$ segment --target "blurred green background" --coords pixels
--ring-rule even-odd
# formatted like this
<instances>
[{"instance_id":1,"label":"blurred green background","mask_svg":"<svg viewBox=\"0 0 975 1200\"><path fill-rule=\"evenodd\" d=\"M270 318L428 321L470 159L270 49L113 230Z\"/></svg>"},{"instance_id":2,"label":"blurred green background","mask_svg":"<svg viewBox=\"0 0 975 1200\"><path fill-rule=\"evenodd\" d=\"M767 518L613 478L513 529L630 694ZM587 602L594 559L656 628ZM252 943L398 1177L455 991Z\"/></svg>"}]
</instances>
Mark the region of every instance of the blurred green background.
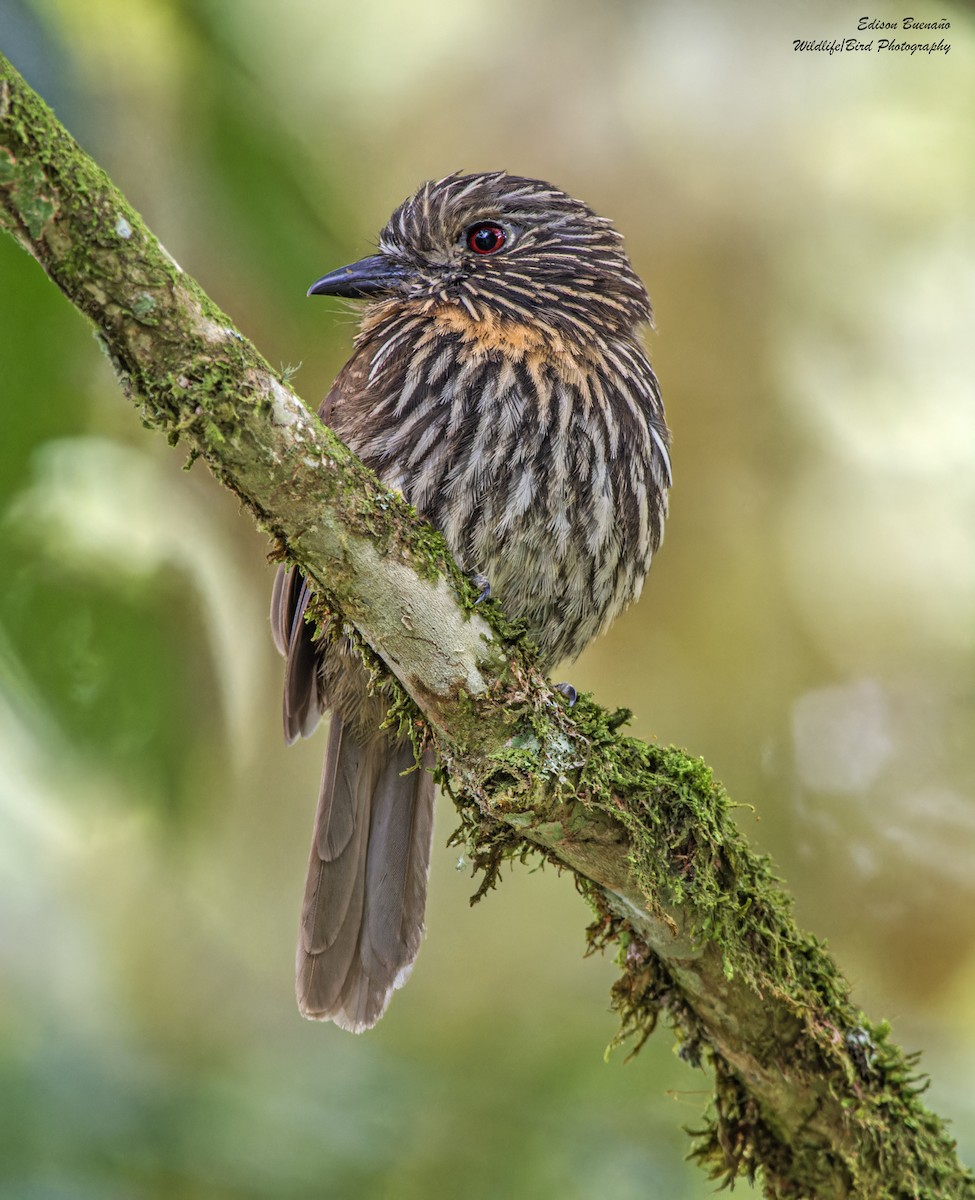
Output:
<instances>
[{"instance_id":1,"label":"blurred green background","mask_svg":"<svg viewBox=\"0 0 975 1200\"><path fill-rule=\"evenodd\" d=\"M442 0L211 0L0 0L0 46L114 178L169 249L275 364L302 364L296 387L315 405L348 352L355 321L348 308L303 296L317 275L364 253L391 209L425 177L497 166L551 180L615 218L655 301L659 331L649 337L675 435L672 519L643 600L564 674L607 704L632 707L635 731L703 754L731 790L750 840L773 854L806 926L829 941L864 1007L925 1058L931 1106L951 1120L967 1161L975 1161L975 405L971 332L975 295L975 27L968 8L917 3L916 19L950 18L950 55L795 54L792 40L854 35L849 5L758 2ZM631 1064L601 1056L616 1027L608 1003L613 963L582 958L587 911L566 877L513 867L499 892L471 911L472 880L445 844L455 818L441 802L426 943L413 978L376 1031L361 1038L301 1021L292 1000L293 944L323 739L284 751L279 730L280 667L267 632L268 547L229 494L140 426L85 323L9 238L0 244L0 1194L30 1200L376 1197L707 1197L713 1186L681 1159L708 1096L708 1076L679 1062L663 1029ZM884 0L870 15L903 16Z\"/></svg>"}]
</instances>

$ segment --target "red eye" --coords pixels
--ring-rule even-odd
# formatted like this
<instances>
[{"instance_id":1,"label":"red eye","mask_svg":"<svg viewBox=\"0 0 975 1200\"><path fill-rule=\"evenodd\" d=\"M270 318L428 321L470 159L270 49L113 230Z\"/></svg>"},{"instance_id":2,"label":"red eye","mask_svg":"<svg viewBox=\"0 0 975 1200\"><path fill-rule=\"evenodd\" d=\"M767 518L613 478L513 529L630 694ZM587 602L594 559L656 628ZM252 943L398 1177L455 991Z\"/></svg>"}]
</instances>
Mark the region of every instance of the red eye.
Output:
<instances>
[{"instance_id":1,"label":"red eye","mask_svg":"<svg viewBox=\"0 0 975 1200\"><path fill-rule=\"evenodd\" d=\"M467 246L478 255L487 255L495 253L503 247L507 239L507 234L501 226L490 222L480 222L466 229L466 238Z\"/></svg>"}]
</instances>

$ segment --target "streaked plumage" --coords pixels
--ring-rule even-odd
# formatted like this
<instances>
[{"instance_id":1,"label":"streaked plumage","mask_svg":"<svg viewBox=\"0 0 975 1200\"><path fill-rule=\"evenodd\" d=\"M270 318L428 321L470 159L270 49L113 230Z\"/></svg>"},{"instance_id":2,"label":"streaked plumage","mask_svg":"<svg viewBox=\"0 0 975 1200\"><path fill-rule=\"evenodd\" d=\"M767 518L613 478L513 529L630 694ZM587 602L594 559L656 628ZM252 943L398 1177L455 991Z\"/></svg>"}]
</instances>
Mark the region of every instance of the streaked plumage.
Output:
<instances>
[{"instance_id":1,"label":"streaked plumage","mask_svg":"<svg viewBox=\"0 0 975 1200\"><path fill-rule=\"evenodd\" d=\"M364 461L442 531L463 569L485 575L507 614L525 619L548 667L577 655L638 594L662 536L670 482L669 441L658 386L639 337L651 317L649 300L611 223L551 185L502 173L451 176L424 185L397 209L379 239L379 254L324 277L310 291L368 299L353 353L320 409L322 416ZM382 705L366 691L364 673L347 652L315 648L303 619L306 597L302 578L279 572L271 607L277 647L286 655L285 724L288 739L310 732L323 710L333 710L298 948L298 997L303 1013L358 1030L374 1025L413 963L422 931L433 795L427 764L403 776L413 762L411 749L378 732Z\"/></svg>"}]
</instances>

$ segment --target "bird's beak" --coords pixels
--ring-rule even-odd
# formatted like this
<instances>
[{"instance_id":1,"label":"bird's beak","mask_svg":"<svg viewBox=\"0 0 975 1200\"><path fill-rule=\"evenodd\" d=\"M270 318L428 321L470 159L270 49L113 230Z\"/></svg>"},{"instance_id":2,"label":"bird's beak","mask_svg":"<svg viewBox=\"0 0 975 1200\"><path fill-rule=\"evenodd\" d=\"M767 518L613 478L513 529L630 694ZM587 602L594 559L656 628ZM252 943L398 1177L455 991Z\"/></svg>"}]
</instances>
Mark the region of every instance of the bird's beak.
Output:
<instances>
[{"instance_id":1,"label":"bird's beak","mask_svg":"<svg viewBox=\"0 0 975 1200\"><path fill-rule=\"evenodd\" d=\"M394 294L405 277L404 268L392 258L380 254L364 258L352 264L338 268L319 279L308 289L307 296L326 295L349 298L373 297Z\"/></svg>"}]
</instances>

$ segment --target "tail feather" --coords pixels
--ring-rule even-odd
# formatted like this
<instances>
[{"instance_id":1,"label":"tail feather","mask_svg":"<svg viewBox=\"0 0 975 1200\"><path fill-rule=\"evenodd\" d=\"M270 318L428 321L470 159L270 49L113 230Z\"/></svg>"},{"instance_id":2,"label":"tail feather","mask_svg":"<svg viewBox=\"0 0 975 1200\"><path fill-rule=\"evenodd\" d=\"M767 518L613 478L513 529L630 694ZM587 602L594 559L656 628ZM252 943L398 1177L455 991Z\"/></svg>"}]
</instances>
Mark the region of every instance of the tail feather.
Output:
<instances>
[{"instance_id":1,"label":"tail feather","mask_svg":"<svg viewBox=\"0 0 975 1200\"><path fill-rule=\"evenodd\" d=\"M433 817L433 783L427 759L417 768L411 745L398 745L379 734L362 743L339 715L333 713L309 865L297 952L297 997L302 1014L315 1019L330 1020L357 1033L375 1024L385 1011L393 990L407 979L422 938Z\"/></svg>"},{"instance_id":2,"label":"tail feather","mask_svg":"<svg viewBox=\"0 0 975 1200\"><path fill-rule=\"evenodd\" d=\"M317 958L333 947L342 933L361 924L366 888L366 856L371 798L378 763L366 759L364 748L351 737L344 721L336 715L331 722L310 854L301 921L300 950ZM339 959L343 956L337 951L333 958Z\"/></svg>"},{"instance_id":3,"label":"tail feather","mask_svg":"<svg viewBox=\"0 0 975 1200\"><path fill-rule=\"evenodd\" d=\"M412 962L418 951L422 936L433 819L433 781L428 769L433 764L426 759L417 767L411 746L400 748L386 759L376 788L370 823L362 949L362 961L375 961L374 970L398 971Z\"/></svg>"},{"instance_id":4,"label":"tail feather","mask_svg":"<svg viewBox=\"0 0 975 1200\"><path fill-rule=\"evenodd\" d=\"M286 740L290 745L300 736L308 736L317 726L322 714L319 691L319 652L314 643L313 630L304 620L310 594L306 580L297 568L287 569L281 565L277 572L272 593L270 616L272 633L277 648L286 659L283 705L283 720Z\"/></svg>"}]
</instances>

